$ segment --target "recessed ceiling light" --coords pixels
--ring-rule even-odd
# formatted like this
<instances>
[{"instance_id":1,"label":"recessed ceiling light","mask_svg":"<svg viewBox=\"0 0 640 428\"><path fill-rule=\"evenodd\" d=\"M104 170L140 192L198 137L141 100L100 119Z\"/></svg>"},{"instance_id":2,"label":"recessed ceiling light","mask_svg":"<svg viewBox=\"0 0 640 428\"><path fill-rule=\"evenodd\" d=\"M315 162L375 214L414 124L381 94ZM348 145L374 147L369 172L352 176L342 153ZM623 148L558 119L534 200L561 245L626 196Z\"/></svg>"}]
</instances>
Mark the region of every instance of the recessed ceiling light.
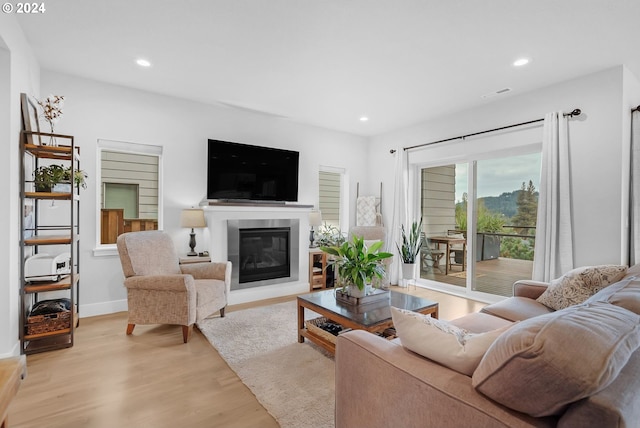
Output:
<instances>
[{"instance_id":1,"label":"recessed ceiling light","mask_svg":"<svg viewBox=\"0 0 640 428\"><path fill-rule=\"evenodd\" d=\"M531 61L527 58L520 58L513 62L513 66L518 67L524 66L525 65L529 63Z\"/></svg>"},{"instance_id":2,"label":"recessed ceiling light","mask_svg":"<svg viewBox=\"0 0 640 428\"><path fill-rule=\"evenodd\" d=\"M144 67L150 67L151 65L151 64L148 60L140 58L141 59L137 59L136 62L139 66Z\"/></svg>"},{"instance_id":3,"label":"recessed ceiling light","mask_svg":"<svg viewBox=\"0 0 640 428\"><path fill-rule=\"evenodd\" d=\"M365 122L369 120L369 118L365 116L361 116L359 120L363 122Z\"/></svg>"}]
</instances>

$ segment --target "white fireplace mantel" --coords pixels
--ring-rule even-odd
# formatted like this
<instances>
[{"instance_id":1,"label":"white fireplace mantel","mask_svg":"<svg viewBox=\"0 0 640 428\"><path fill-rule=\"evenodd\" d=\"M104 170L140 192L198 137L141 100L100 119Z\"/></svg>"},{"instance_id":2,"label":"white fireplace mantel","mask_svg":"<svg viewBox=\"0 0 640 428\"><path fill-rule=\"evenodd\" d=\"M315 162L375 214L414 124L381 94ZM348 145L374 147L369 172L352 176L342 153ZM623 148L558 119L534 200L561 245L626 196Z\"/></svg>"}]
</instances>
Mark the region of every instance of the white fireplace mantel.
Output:
<instances>
[{"instance_id":1,"label":"white fireplace mantel","mask_svg":"<svg viewBox=\"0 0 640 428\"><path fill-rule=\"evenodd\" d=\"M308 248L309 214L313 207L304 205L284 205L280 206L259 204L253 205L244 205L216 204L216 205L203 205L209 233L208 240L208 248L212 260L217 261L228 260L227 247L227 220L294 219L299 220L300 232L299 237L298 280L294 281L285 280L281 283L232 291L229 297L229 304L236 304L295 294L309 292L308 274Z\"/></svg>"}]
</instances>

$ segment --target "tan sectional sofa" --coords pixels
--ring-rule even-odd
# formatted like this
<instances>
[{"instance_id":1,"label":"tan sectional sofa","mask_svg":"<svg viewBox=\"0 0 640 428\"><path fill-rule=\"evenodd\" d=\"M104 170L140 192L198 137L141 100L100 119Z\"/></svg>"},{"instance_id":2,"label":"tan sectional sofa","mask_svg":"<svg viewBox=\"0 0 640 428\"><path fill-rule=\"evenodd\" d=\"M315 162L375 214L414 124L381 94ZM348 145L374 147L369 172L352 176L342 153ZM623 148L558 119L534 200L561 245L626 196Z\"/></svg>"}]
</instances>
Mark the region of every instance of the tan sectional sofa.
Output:
<instances>
[{"instance_id":1,"label":"tan sectional sofa","mask_svg":"<svg viewBox=\"0 0 640 428\"><path fill-rule=\"evenodd\" d=\"M514 284L514 297L486 307L481 311L450 322L473 332L489 331L518 321L492 344L471 378L403 348L398 339L390 341L364 331L352 331L338 337L336 353L336 428L367 427L597 427L640 427L640 300L640 266L635 265L621 281L601 290L584 303L570 308L554 311L536 301L549 284L531 281L520 281ZM507 407L477 390L483 390Z\"/></svg>"}]
</instances>

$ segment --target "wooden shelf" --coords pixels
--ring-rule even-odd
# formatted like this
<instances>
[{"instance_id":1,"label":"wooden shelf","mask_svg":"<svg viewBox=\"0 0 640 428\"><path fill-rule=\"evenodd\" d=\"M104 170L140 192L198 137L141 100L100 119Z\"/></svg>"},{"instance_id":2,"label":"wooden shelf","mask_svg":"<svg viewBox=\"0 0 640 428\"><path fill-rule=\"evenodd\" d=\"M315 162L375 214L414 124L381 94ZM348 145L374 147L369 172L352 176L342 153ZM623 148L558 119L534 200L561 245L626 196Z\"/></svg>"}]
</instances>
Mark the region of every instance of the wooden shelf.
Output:
<instances>
[{"instance_id":1,"label":"wooden shelf","mask_svg":"<svg viewBox=\"0 0 640 428\"><path fill-rule=\"evenodd\" d=\"M24 240L25 245L35 246L36 245L57 245L72 244L72 237L69 235L44 235L42 236L36 236Z\"/></svg>"},{"instance_id":2,"label":"wooden shelf","mask_svg":"<svg viewBox=\"0 0 640 428\"><path fill-rule=\"evenodd\" d=\"M72 193L45 192L25 192L25 198L36 199L49 199L64 200L68 200L72 199L73 195Z\"/></svg>"},{"instance_id":3,"label":"wooden shelf","mask_svg":"<svg viewBox=\"0 0 640 428\"><path fill-rule=\"evenodd\" d=\"M79 281L79 274L75 274L73 277L73 285L71 279L71 275L69 275L56 282L28 282L24 285L24 289L25 293L36 293L50 291L65 290L70 288L74 285Z\"/></svg>"},{"instance_id":4,"label":"wooden shelf","mask_svg":"<svg viewBox=\"0 0 640 428\"><path fill-rule=\"evenodd\" d=\"M73 156L73 150L71 146L46 146L30 144L24 144L24 148L26 152L30 153L37 157L42 158L62 160L71 160ZM59 135L57 137L63 138L67 136Z\"/></svg>"},{"instance_id":5,"label":"wooden shelf","mask_svg":"<svg viewBox=\"0 0 640 428\"><path fill-rule=\"evenodd\" d=\"M39 338L35 340L30 340L25 349L25 354L30 354L71 347L73 344L69 328L66 333L57 334ZM28 340L26 336L24 340Z\"/></svg>"},{"instance_id":6,"label":"wooden shelf","mask_svg":"<svg viewBox=\"0 0 640 428\"><path fill-rule=\"evenodd\" d=\"M43 333L29 335L25 335L24 338L26 340L35 340L49 337L63 335L68 334L71 332L71 328L64 328L66 329L62 329L54 331Z\"/></svg>"}]
</instances>

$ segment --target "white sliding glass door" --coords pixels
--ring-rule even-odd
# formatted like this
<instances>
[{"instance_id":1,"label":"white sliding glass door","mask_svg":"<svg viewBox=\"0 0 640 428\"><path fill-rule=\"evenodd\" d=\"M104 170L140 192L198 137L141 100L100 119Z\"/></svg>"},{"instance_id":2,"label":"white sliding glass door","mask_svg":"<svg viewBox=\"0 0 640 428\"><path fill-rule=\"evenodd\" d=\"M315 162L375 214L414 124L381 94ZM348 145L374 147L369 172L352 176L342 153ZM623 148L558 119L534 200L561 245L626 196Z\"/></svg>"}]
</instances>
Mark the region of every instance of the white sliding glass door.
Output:
<instances>
[{"instance_id":1,"label":"white sliding glass door","mask_svg":"<svg viewBox=\"0 0 640 428\"><path fill-rule=\"evenodd\" d=\"M419 171L419 187L420 211L423 221L423 229L427 242L422 251L420 275L422 279L438 282L448 289L502 296L512 296L512 283L519 279L531 279L540 166L540 152L512 154L502 157L498 154L480 156L460 162L423 167Z\"/></svg>"}]
</instances>

